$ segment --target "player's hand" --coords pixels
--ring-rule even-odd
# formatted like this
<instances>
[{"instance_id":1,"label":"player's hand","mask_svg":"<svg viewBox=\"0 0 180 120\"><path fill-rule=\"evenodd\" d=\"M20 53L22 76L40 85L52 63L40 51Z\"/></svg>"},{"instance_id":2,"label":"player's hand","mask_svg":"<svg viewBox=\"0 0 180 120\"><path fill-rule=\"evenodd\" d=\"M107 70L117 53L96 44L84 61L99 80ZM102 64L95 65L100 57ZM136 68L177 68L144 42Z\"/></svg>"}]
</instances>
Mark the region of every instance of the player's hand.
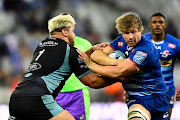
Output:
<instances>
[{"instance_id":1,"label":"player's hand","mask_svg":"<svg viewBox=\"0 0 180 120\"><path fill-rule=\"evenodd\" d=\"M107 46L110 46L110 43L106 42L106 43L97 44L92 47L93 51L97 50L101 50Z\"/></svg>"},{"instance_id":2,"label":"player's hand","mask_svg":"<svg viewBox=\"0 0 180 120\"><path fill-rule=\"evenodd\" d=\"M180 90L177 90L176 93L176 100L179 101L180 101Z\"/></svg>"},{"instance_id":3,"label":"player's hand","mask_svg":"<svg viewBox=\"0 0 180 120\"><path fill-rule=\"evenodd\" d=\"M124 91L123 98L123 102L126 103L127 99L127 94L125 90Z\"/></svg>"},{"instance_id":4,"label":"player's hand","mask_svg":"<svg viewBox=\"0 0 180 120\"><path fill-rule=\"evenodd\" d=\"M80 55L78 57L83 60L86 65L89 66L91 62L91 61L87 54L83 52L78 49L76 49L77 51Z\"/></svg>"}]
</instances>

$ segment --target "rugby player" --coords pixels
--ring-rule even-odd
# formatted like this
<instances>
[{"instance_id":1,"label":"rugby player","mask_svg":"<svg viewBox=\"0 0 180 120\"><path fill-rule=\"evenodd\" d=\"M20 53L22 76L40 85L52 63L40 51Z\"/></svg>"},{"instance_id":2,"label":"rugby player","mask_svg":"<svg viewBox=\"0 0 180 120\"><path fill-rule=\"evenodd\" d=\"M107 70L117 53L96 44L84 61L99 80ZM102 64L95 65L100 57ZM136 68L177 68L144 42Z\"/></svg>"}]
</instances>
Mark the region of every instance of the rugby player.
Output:
<instances>
[{"instance_id":1,"label":"rugby player","mask_svg":"<svg viewBox=\"0 0 180 120\"><path fill-rule=\"evenodd\" d=\"M152 41L155 46L156 49L158 50L161 63L161 68L164 79L167 86L169 90L168 93L170 101L170 107L169 120L172 112L172 108L174 107L175 99L175 87L174 83L173 72L174 64L176 60L176 58L180 60L180 40L169 34L165 32L166 27L167 29L167 24L165 16L161 13L154 13L150 18L149 23L149 27L151 30L151 32L144 35Z\"/></svg>"},{"instance_id":2,"label":"rugby player","mask_svg":"<svg viewBox=\"0 0 180 120\"><path fill-rule=\"evenodd\" d=\"M159 54L152 42L142 35L143 27L140 17L135 13L130 12L122 15L116 19L116 27L118 31L121 35L111 42L110 46L103 48L103 50L97 50L91 55L91 59L84 53L78 50L80 54L80 58L84 61L91 71L97 74L107 77L113 78L117 78L121 79L124 88L127 94L128 116L128 120L168 120L169 110L169 103L167 93L168 89L164 81L161 70L161 66L159 58ZM127 58L117 64L118 60L116 59L112 60L108 55L116 50L120 50L125 54ZM116 66L108 66L113 64Z\"/></svg>"},{"instance_id":3,"label":"rugby player","mask_svg":"<svg viewBox=\"0 0 180 120\"><path fill-rule=\"evenodd\" d=\"M25 75L22 81L18 85L11 95L9 105L10 115L9 120L76 120L71 114L55 101L55 99L60 91L64 85L66 80L67 80L73 72L81 82L88 86L92 88L99 88L107 86L112 84L118 81L118 79L111 79L99 76L100 75L94 75L80 58L78 58L78 53L73 45L74 45L75 34L74 32L76 23L72 15L65 13L63 13L54 17L48 21L48 28L50 36L45 39L46 40L41 41L37 47L34 52L33 58ZM89 56L95 49L100 49L108 44L100 44L92 47L85 52Z\"/></svg>"}]
</instances>

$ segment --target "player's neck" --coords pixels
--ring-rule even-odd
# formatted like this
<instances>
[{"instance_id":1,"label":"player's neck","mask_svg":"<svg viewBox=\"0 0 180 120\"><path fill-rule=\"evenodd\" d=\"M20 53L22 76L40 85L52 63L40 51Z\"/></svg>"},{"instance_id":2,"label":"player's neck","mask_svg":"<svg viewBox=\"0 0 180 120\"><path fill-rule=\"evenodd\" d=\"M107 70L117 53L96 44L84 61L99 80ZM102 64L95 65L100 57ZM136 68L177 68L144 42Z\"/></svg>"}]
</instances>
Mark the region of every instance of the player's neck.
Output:
<instances>
[{"instance_id":1,"label":"player's neck","mask_svg":"<svg viewBox=\"0 0 180 120\"><path fill-rule=\"evenodd\" d=\"M67 42L69 45L69 42L67 38L68 37L65 37L60 34L56 34L49 36L53 38L58 38L63 40Z\"/></svg>"},{"instance_id":2,"label":"player's neck","mask_svg":"<svg viewBox=\"0 0 180 120\"><path fill-rule=\"evenodd\" d=\"M151 37L154 41L159 42L164 40L166 35L164 31L162 34L160 34L156 35L152 33L151 36Z\"/></svg>"}]
</instances>

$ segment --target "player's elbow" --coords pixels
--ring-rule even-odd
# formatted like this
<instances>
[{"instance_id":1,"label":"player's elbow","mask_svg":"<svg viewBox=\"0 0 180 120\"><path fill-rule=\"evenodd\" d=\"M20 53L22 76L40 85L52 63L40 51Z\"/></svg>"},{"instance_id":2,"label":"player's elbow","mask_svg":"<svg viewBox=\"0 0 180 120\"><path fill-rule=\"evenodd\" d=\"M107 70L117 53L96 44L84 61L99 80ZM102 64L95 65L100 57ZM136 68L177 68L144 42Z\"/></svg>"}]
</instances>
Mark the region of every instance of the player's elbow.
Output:
<instances>
[{"instance_id":1,"label":"player's elbow","mask_svg":"<svg viewBox=\"0 0 180 120\"><path fill-rule=\"evenodd\" d=\"M99 53L100 55L99 50L97 50L91 54L90 59L96 62L100 61L99 60L99 55L100 57Z\"/></svg>"},{"instance_id":2,"label":"player's elbow","mask_svg":"<svg viewBox=\"0 0 180 120\"><path fill-rule=\"evenodd\" d=\"M92 79L91 80L91 81L89 85L88 84L89 87L94 89L98 89L103 87L99 80L100 79L94 78Z\"/></svg>"},{"instance_id":3,"label":"player's elbow","mask_svg":"<svg viewBox=\"0 0 180 120\"><path fill-rule=\"evenodd\" d=\"M96 56L93 52L90 57L91 60L96 61L98 60L95 58L98 58L94 56Z\"/></svg>"},{"instance_id":4,"label":"player's elbow","mask_svg":"<svg viewBox=\"0 0 180 120\"><path fill-rule=\"evenodd\" d=\"M98 75L93 75L95 74L91 73L85 76L80 79L82 83L91 88L98 89L98 88L102 88L104 83L103 83L104 81L103 82L103 78L99 77Z\"/></svg>"}]
</instances>

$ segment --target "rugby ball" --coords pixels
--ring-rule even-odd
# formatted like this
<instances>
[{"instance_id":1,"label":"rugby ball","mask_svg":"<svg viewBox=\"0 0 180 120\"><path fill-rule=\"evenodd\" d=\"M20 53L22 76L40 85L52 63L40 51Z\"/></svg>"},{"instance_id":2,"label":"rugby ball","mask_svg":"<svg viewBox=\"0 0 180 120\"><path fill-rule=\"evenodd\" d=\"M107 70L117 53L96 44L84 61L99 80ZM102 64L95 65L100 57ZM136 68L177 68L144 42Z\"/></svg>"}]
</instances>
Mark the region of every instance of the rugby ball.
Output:
<instances>
[{"instance_id":1,"label":"rugby ball","mask_svg":"<svg viewBox=\"0 0 180 120\"><path fill-rule=\"evenodd\" d=\"M122 52L118 50L115 51L110 54L109 53L109 57L116 59L125 59L126 58L123 52Z\"/></svg>"}]
</instances>

